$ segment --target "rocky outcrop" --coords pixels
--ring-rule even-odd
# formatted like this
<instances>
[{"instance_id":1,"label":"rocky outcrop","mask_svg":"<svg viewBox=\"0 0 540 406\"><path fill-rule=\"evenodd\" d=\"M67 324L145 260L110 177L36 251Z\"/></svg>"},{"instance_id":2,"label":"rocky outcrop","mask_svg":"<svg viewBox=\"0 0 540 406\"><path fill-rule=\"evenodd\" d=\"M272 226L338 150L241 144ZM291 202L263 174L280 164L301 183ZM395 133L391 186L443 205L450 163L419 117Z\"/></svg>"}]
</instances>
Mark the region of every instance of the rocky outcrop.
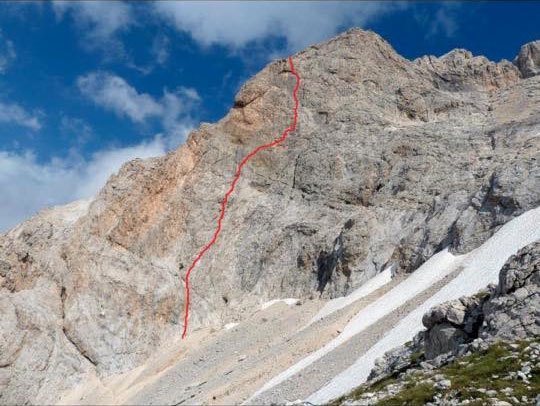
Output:
<instances>
[{"instance_id":1,"label":"rocky outcrop","mask_svg":"<svg viewBox=\"0 0 540 406\"><path fill-rule=\"evenodd\" d=\"M293 56L295 67L302 78L298 129L282 146L260 153L245 167L229 206L220 238L191 274L191 328L224 324L262 301L283 297L336 297L347 293L390 265L399 272L410 272L445 246L460 254L479 246L504 223L540 203L539 137L540 77L523 78L518 68L505 62L495 63L459 50L442 57L408 61L397 54L387 42L374 33L355 29ZM159 158L128 162L90 203L74 208L58 208L46 211L0 236L0 295L5 315L1 320L3 366L0 370L0 392L4 403L53 403L59 391L85 374L95 373L102 377L129 370L149 357L158 346L178 336L184 305L184 287L179 265L188 265L196 252L210 240L222 197L242 157L254 147L276 138L289 123L294 82L285 59L273 62L242 87L230 112L216 124L202 124L179 149Z\"/></svg>"},{"instance_id":2,"label":"rocky outcrop","mask_svg":"<svg viewBox=\"0 0 540 406\"><path fill-rule=\"evenodd\" d=\"M540 41L535 41L523 45L519 53L514 62L518 68L524 78L528 78L540 74Z\"/></svg>"},{"instance_id":3,"label":"rocky outcrop","mask_svg":"<svg viewBox=\"0 0 540 406\"><path fill-rule=\"evenodd\" d=\"M479 332L479 338L522 339L532 337L540 337L540 242L523 249L506 264L501 273L498 287L494 295L483 305L484 321Z\"/></svg>"},{"instance_id":4,"label":"rocky outcrop","mask_svg":"<svg viewBox=\"0 0 540 406\"><path fill-rule=\"evenodd\" d=\"M504 60L498 63L491 62L483 56L473 56L471 52L463 49L455 49L439 58L431 56L425 56L418 59L414 62L416 63L429 71L437 88L453 92L460 91L485 90L494 90L508 87L514 84L518 80L519 74L511 62Z\"/></svg>"},{"instance_id":5,"label":"rocky outcrop","mask_svg":"<svg viewBox=\"0 0 540 406\"><path fill-rule=\"evenodd\" d=\"M505 342L493 343L478 351L465 355L457 356L443 363L438 363L422 361L383 379L363 385L350 394L332 402L332 405L362 406L389 405L420 405L439 406L469 405L473 404L501 406L524 405L537 405L540 403L539 386L536 378L540 370L540 343L530 340L520 340L512 343Z\"/></svg>"},{"instance_id":6,"label":"rocky outcrop","mask_svg":"<svg viewBox=\"0 0 540 406\"><path fill-rule=\"evenodd\" d=\"M407 370L420 359L438 367L451 361L458 355L470 354L480 350L485 350L498 341L513 342L540 338L540 241L525 247L508 260L500 272L499 284L472 297L465 297L436 306L423 316L423 323L427 330L418 334L412 342L407 345L394 349L376 362L376 366L370 376L371 380L390 376Z\"/></svg>"},{"instance_id":7,"label":"rocky outcrop","mask_svg":"<svg viewBox=\"0 0 540 406\"><path fill-rule=\"evenodd\" d=\"M427 329L424 335L424 348L425 354L428 359L432 359L439 355L456 350L460 345L471 341L478 336L479 329L483 321L482 305L485 299L489 294L483 291L479 296L471 298L467 297L458 300L445 303L432 309L423 316L423 324Z\"/></svg>"},{"instance_id":8,"label":"rocky outcrop","mask_svg":"<svg viewBox=\"0 0 540 406\"><path fill-rule=\"evenodd\" d=\"M491 292L481 292L478 296L471 298L464 298L437 306L424 316L423 323L427 329L424 336L424 346L426 357L430 359L447 352L458 352L464 343L469 343L476 339L493 341L502 339L512 341L534 337L540 337L540 241L522 249L506 263L500 274L498 287Z\"/></svg>"},{"instance_id":9,"label":"rocky outcrop","mask_svg":"<svg viewBox=\"0 0 540 406\"><path fill-rule=\"evenodd\" d=\"M533 404L535 397L515 398L514 390L523 387L522 393L537 395L539 387L529 381L540 369L540 257L540 241L525 247L509 259L500 272L499 284L479 293L473 297L465 297L436 306L423 316L423 320L426 330L420 333L409 343L393 350L377 361L367 383L355 392L356 401L351 400L351 395L336 402L356 405L393 404L408 391L413 392L418 385L425 390L425 402L443 405L463 404L463 398L472 397L469 401L483 401L487 404L494 404L498 396L510 400L514 404ZM494 383L494 390L480 387L478 377L483 374L487 383ZM511 390L500 391L501 385L507 383ZM503 363L505 368L497 368L497 363Z\"/></svg>"}]
</instances>

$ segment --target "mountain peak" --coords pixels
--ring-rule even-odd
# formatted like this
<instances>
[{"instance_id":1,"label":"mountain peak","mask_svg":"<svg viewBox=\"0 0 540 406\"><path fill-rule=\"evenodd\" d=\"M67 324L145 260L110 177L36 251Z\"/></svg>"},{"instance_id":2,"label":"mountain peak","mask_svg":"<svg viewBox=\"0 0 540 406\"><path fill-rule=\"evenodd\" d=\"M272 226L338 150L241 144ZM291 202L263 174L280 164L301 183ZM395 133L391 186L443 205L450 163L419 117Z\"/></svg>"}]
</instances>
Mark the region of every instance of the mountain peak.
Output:
<instances>
[{"instance_id":1,"label":"mountain peak","mask_svg":"<svg viewBox=\"0 0 540 406\"><path fill-rule=\"evenodd\" d=\"M214 392L223 396L216 401L229 405L243 401L286 363L321 340L309 338L290 353L282 338L288 333L294 345L299 326L307 323L328 300L348 294L389 269L405 278L441 250L443 259L467 253L483 244L504 224L538 205L540 192L537 166L540 96L532 87L534 80L521 80L517 67L505 61L497 64L458 49L440 58L427 56L413 62L399 56L387 42L373 32L355 29L292 56L300 77L298 128L280 145L255 155L243 169L223 219L222 234L191 274L190 327L195 339L178 345L168 361L154 365L155 376L137 385L138 390L146 385L153 403L211 403ZM0 351L2 403L57 403L61 394L79 382L124 373L155 359L156 349L178 341L184 308L185 267L213 236L216 216L241 160L256 147L276 139L291 123L295 80L285 59L270 64L242 87L230 112L217 123L201 125L178 150L165 156L125 164L92 202L42 213L0 237ZM280 298L299 298L299 307L272 307L261 317L261 303ZM233 369L241 355L233 352L244 351L256 372L248 377L242 368ZM304 391L316 389L331 377L317 374L319 381L290 386ZM524 67L536 62L536 45L522 51ZM218 344L211 358L203 356L192 345ZM321 336L327 341L335 337L335 324L329 323ZM242 324L242 336L223 328L233 321ZM336 313L344 326L353 312ZM399 320L388 318L379 335ZM112 403L114 399L89 399L86 403ZM133 396L126 403L148 403ZM172 386L168 368L176 368ZM267 339L280 345L259 346ZM292 399L302 398L310 393L294 393ZM193 386L203 374L208 380ZM153 383L167 387L151 391ZM328 362L335 369L345 364Z\"/></svg>"}]
</instances>

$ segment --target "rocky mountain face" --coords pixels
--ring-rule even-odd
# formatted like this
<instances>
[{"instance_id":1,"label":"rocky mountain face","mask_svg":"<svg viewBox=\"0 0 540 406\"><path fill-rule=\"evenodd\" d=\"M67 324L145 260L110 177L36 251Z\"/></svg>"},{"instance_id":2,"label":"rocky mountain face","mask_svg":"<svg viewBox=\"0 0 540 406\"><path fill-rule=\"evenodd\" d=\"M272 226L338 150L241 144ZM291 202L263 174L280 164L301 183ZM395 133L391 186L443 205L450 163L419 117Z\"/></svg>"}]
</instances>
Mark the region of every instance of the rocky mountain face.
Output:
<instances>
[{"instance_id":1,"label":"rocky mountain face","mask_svg":"<svg viewBox=\"0 0 540 406\"><path fill-rule=\"evenodd\" d=\"M466 297L434 307L422 318L426 330L418 334L413 341L386 354L377 364L370 377L370 381L354 395L357 399L345 401L350 405L393 404L413 387L424 387L424 391L417 395L425 396L424 401L443 405L453 405L474 403L506 405L517 404L535 404L540 401L538 376L540 372L540 242L536 242L522 249L507 261L499 276L499 284L479 293L473 297Z\"/></svg>"},{"instance_id":2,"label":"rocky mountain face","mask_svg":"<svg viewBox=\"0 0 540 406\"><path fill-rule=\"evenodd\" d=\"M315 45L292 57L301 79L298 129L280 146L260 153L246 166L228 208L220 238L193 271L190 281L192 296L190 328L221 325L243 318L244 311L269 299L288 297L328 299L344 295L389 266L401 273L411 272L445 246L455 253L465 253L478 246L507 221L540 204L540 84L537 42L523 46L514 64L507 61L496 63L459 49L438 58L429 56L410 61L400 56L377 34L355 29L324 43ZM216 124L202 124L180 148L163 157L127 162L94 199L47 210L0 236L0 403L50 403L91 371L102 377L130 370L148 358L157 347L179 337L184 306L183 276L178 266L187 266L213 234L220 203L240 160L255 147L278 137L291 120L293 79L286 60L272 62L242 87L229 113Z\"/></svg>"},{"instance_id":3,"label":"rocky mountain face","mask_svg":"<svg viewBox=\"0 0 540 406\"><path fill-rule=\"evenodd\" d=\"M523 249L506 263L500 274L500 281L496 289L489 293L484 294L480 292L478 296L471 298L463 298L434 308L424 316L423 322L427 330L424 335L425 350L427 358L434 358L439 355L450 351L457 352L461 345L477 339L476 343L484 341L508 340L513 341L540 336L540 243L536 243Z\"/></svg>"}]
</instances>

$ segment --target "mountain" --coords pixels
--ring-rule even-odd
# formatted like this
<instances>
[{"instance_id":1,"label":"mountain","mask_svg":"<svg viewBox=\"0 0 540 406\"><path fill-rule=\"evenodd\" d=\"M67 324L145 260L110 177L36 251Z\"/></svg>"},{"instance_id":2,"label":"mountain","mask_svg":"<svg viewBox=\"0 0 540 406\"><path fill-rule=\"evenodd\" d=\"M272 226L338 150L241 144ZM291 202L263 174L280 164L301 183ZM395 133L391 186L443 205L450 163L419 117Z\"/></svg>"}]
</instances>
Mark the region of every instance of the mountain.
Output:
<instances>
[{"instance_id":1,"label":"mountain","mask_svg":"<svg viewBox=\"0 0 540 406\"><path fill-rule=\"evenodd\" d=\"M524 45L515 61L492 62L460 48L440 57L426 56L413 61L401 57L376 33L353 29L327 42L315 45L291 57L301 79L298 129L282 144L255 156L244 169L229 203L221 235L191 274L190 332L186 341L179 340L185 307L183 271L214 233L221 202L241 159L258 145L275 140L290 123L295 81L286 59L272 62L240 89L228 114L216 124L202 124L181 147L163 157L127 162L94 199L45 210L0 236L0 403L236 403L247 400L282 403L312 395L386 337L393 337L372 356L404 343L402 335L387 334L405 315L412 315L409 334L417 334L425 307L473 293L495 279L504 262L522 247L539 239L540 165L540 110L539 41ZM347 392L359 379L317 398L325 401ZM363 322L344 330L349 320L360 314ZM290 299L261 309L261 303L283 298ZM484 276L475 279L475 269Z\"/></svg>"}]
</instances>

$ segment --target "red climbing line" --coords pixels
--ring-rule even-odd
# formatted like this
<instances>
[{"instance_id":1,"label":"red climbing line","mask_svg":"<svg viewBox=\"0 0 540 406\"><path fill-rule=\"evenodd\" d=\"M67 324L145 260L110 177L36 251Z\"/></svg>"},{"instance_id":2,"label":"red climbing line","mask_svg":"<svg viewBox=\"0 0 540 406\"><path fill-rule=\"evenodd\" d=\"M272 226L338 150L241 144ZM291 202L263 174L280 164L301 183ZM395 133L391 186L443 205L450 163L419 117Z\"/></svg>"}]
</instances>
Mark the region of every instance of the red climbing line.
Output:
<instances>
[{"instance_id":1,"label":"red climbing line","mask_svg":"<svg viewBox=\"0 0 540 406\"><path fill-rule=\"evenodd\" d=\"M283 131L281 137L267 144L260 145L245 156L238 166L232 182L222 201L220 214L215 232L209 243L199 252L190 266L187 270L185 280L186 302L185 306L184 323L182 338L183 340L187 334L190 299L189 279L191 272L195 266L200 260L203 255L209 250L216 241L222 229L222 221L224 217L227 203L229 198L234 191L236 184L240 177L242 169L248 161L260 151L273 147L285 141L288 135L296 130L298 117L298 111L299 103L297 95L301 79L295 70L293 62L291 57L288 58L292 74L296 77L296 85L294 89L293 94L295 105L293 112L293 123Z\"/></svg>"}]
</instances>

